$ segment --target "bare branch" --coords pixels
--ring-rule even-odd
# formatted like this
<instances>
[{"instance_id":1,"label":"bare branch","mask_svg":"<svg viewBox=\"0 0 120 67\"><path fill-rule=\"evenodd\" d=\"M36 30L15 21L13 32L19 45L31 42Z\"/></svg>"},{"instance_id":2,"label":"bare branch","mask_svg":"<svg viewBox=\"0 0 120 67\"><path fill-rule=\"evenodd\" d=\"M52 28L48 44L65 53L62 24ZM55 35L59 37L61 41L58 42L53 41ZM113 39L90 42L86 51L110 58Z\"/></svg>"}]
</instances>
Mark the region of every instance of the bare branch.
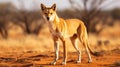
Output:
<instances>
[{"instance_id":1,"label":"bare branch","mask_svg":"<svg viewBox=\"0 0 120 67\"><path fill-rule=\"evenodd\" d=\"M81 9L81 5L79 4L80 3L73 0L69 0L70 5L71 3L71 8L72 8L77 11L80 11ZM76 8L76 6L77 6L77 7ZM79 8L78 9L78 7L79 7Z\"/></svg>"}]
</instances>

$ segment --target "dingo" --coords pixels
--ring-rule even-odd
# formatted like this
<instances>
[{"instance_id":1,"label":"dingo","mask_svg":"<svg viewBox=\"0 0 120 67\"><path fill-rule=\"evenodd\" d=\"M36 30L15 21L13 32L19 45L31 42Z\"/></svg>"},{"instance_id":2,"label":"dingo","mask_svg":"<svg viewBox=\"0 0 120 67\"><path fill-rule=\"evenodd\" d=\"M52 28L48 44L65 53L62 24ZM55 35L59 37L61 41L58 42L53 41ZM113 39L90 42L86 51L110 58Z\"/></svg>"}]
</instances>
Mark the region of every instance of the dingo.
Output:
<instances>
[{"instance_id":1,"label":"dingo","mask_svg":"<svg viewBox=\"0 0 120 67\"><path fill-rule=\"evenodd\" d=\"M55 58L53 62L50 64L55 65L59 57L58 55L60 54L58 54L59 50L59 44L58 39L60 39L62 41L63 45L64 58L62 63L63 65L66 64L67 55L67 51L66 50L67 46L65 44L65 40L66 38L70 38L71 41L78 54L78 58L77 63L80 63L81 61L81 52L78 47L76 43L76 39L78 38L79 40L84 46L88 55L88 62L92 62L91 55L90 57L90 53L94 54L94 52L90 47L88 43L88 37L86 28L83 22L77 19L67 19L65 20L61 18L59 18L56 12L56 4L55 4L51 7L47 7L42 4L41 3L41 8L43 17L46 21L50 29L50 31L52 35L54 42L55 54Z\"/></svg>"}]
</instances>

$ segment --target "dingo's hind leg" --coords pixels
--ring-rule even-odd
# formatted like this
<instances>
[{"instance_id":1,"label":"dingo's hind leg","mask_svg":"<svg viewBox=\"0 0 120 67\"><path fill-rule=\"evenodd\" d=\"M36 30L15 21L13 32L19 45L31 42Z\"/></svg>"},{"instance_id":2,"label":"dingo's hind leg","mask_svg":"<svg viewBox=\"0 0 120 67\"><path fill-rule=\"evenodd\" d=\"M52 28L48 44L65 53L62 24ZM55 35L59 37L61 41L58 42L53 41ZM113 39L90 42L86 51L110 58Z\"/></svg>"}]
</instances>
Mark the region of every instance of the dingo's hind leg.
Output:
<instances>
[{"instance_id":1,"label":"dingo's hind leg","mask_svg":"<svg viewBox=\"0 0 120 67\"><path fill-rule=\"evenodd\" d=\"M88 63L92 62L92 60L89 49L88 48L88 40L84 37L80 36L82 37L79 37L79 39L85 48L88 56Z\"/></svg>"},{"instance_id":2,"label":"dingo's hind leg","mask_svg":"<svg viewBox=\"0 0 120 67\"><path fill-rule=\"evenodd\" d=\"M86 29L84 29L81 27L79 27L77 31L77 34L80 41L82 43L86 50L88 57L88 61L89 63L92 62L92 58L91 58L89 49L88 48L88 44L89 46L88 42L88 38Z\"/></svg>"},{"instance_id":3,"label":"dingo's hind leg","mask_svg":"<svg viewBox=\"0 0 120 67\"><path fill-rule=\"evenodd\" d=\"M85 47L86 51L88 55L88 63L91 63L92 61L92 60L89 49L88 48L88 44L87 40L84 40L83 38L83 44Z\"/></svg>"},{"instance_id":4,"label":"dingo's hind leg","mask_svg":"<svg viewBox=\"0 0 120 67\"><path fill-rule=\"evenodd\" d=\"M70 39L72 43L78 54L78 59L76 63L80 63L81 61L81 52L78 47L77 40L77 35L73 35Z\"/></svg>"}]
</instances>

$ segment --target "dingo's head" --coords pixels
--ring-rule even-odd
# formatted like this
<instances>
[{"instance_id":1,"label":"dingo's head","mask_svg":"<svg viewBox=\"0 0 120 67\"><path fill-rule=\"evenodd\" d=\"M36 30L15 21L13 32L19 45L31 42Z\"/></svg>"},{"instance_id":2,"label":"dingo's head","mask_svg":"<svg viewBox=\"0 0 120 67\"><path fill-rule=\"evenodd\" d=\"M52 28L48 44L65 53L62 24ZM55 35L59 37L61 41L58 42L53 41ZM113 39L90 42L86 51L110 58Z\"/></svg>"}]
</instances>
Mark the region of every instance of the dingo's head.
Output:
<instances>
[{"instance_id":1,"label":"dingo's head","mask_svg":"<svg viewBox=\"0 0 120 67\"><path fill-rule=\"evenodd\" d=\"M53 21L55 17L56 13L56 4L54 4L50 7L47 7L42 4L41 3L41 8L43 16L49 21Z\"/></svg>"}]
</instances>

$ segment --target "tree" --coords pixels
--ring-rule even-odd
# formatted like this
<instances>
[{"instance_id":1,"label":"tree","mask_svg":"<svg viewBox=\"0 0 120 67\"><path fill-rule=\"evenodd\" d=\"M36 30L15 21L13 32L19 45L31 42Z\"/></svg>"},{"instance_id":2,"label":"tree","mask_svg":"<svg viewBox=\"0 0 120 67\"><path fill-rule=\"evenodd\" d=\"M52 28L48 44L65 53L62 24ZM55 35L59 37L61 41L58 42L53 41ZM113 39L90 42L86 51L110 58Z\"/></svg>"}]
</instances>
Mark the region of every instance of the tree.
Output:
<instances>
[{"instance_id":1,"label":"tree","mask_svg":"<svg viewBox=\"0 0 120 67\"><path fill-rule=\"evenodd\" d=\"M35 33L36 32L37 35L37 32L36 31L32 31L31 31L30 27L33 21L35 21L41 18L40 13L39 11L39 13L36 11L27 11L25 7L25 0L18 0L20 4L20 12L18 14L17 19L22 22L23 22L25 26L24 31L25 33L30 34L34 32ZM37 2L33 2L31 5L32 5L34 9L35 5L36 4L33 4ZM39 25L38 29L40 29L42 25L43 24ZM32 9L32 8L31 7L31 9Z\"/></svg>"},{"instance_id":2,"label":"tree","mask_svg":"<svg viewBox=\"0 0 120 67\"><path fill-rule=\"evenodd\" d=\"M101 27L98 31L96 28L96 26L100 20L101 20L105 23L101 23L104 25L107 24L106 19L108 16L108 15L103 14L105 15L101 14L102 9L109 5L110 3L111 5L112 0L111 2L107 2L110 0L69 0L69 4L70 3L72 8L74 8L74 10L81 12L80 18L84 21L86 26L87 26L88 32L95 32L100 33L104 28L105 27ZM97 17L98 16L101 18L99 19L97 19L97 20L93 22L93 18L94 20L96 16Z\"/></svg>"},{"instance_id":3,"label":"tree","mask_svg":"<svg viewBox=\"0 0 120 67\"><path fill-rule=\"evenodd\" d=\"M34 12L30 11L26 11L22 10L18 12L16 17L17 21L16 20L17 23L21 22L25 25L23 27L21 24L21 26L26 34L30 34L33 33L37 34L38 29L36 32L34 29L32 32L31 27L31 26L34 21L35 24L35 21L39 20L41 18L40 13L41 12L33 11ZM39 29L38 27L39 31L42 26L42 22L40 22ZM36 26L36 28L37 28L37 27Z\"/></svg>"},{"instance_id":4,"label":"tree","mask_svg":"<svg viewBox=\"0 0 120 67\"><path fill-rule=\"evenodd\" d=\"M7 38L8 36L7 27L7 23L10 19L11 18L10 15L12 12L12 11L16 10L15 6L13 4L9 3L0 3L0 32L3 38Z\"/></svg>"}]
</instances>

